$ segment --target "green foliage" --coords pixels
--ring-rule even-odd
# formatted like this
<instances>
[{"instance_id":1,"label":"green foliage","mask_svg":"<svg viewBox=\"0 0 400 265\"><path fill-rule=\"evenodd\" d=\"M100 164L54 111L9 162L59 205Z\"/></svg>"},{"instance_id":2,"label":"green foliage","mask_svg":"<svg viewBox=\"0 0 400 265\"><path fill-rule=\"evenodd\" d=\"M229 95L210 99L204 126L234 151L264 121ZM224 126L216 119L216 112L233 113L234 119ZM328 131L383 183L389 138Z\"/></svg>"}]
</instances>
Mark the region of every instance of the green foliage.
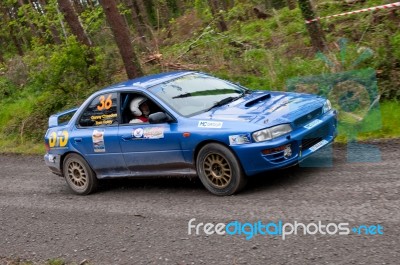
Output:
<instances>
[{"instance_id":1,"label":"green foliage","mask_svg":"<svg viewBox=\"0 0 400 265\"><path fill-rule=\"evenodd\" d=\"M2 107L0 110L0 135L7 136L17 136L19 137L24 126L25 122L31 113L33 108L33 103L34 97L28 97L17 100L11 102L1 101ZM14 141L14 144L22 143L21 139L18 139L18 143ZM5 136L1 138L6 138Z\"/></svg>"},{"instance_id":2,"label":"green foliage","mask_svg":"<svg viewBox=\"0 0 400 265\"><path fill-rule=\"evenodd\" d=\"M38 39L34 42L33 49L23 58L26 66L29 70L28 84L21 90L10 78L0 77L0 94L5 96L0 102L2 106L0 110L0 136L8 135L7 147L11 142L15 146L22 146L32 143L40 142L47 128L47 121L49 116L61 110L81 104L83 99L89 95L98 86L107 81L110 82L111 76L115 73L115 69L109 70L109 63L106 59L107 53L98 48L89 48L78 43L75 38L71 37L63 45L43 44ZM35 151L38 147L33 147Z\"/></svg>"},{"instance_id":3,"label":"green foliage","mask_svg":"<svg viewBox=\"0 0 400 265\"><path fill-rule=\"evenodd\" d=\"M206 21L208 21L212 20L212 15L210 10L208 4L207 0L195 0L194 3L194 8L198 14L200 18L201 18Z\"/></svg>"},{"instance_id":4,"label":"green foliage","mask_svg":"<svg viewBox=\"0 0 400 265\"><path fill-rule=\"evenodd\" d=\"M258 42L265 41L265 42L270 40L271 39L271 35L270 26L274 29L274 25L271 25L271 23L271 22L263 20L257 20L252 22L241 25L238 29L241 34L240 38L247 41L252 41L256 40Z\"/></svg>"},{"instance_id":5,"label":"green foliage","mask_svg":"<svg viewBox=\"0 0 400 265\"><path fill-rule=\"evenodd\" d=\"M249 11L254 5L251 3L242 2L238 2L229 10L228 11L225 17L227 20L239 23L245 19L248 19L249 15Z\"/></svg>"},{"instance_id":6,"label":"green foliage","mask_svg":"<svg viewBox=\"0 0 400 265\"><path fill-rule=\"evenodd\" d=\"M93 34L100 31L104 26L105 22L105 15L100 5L98 5L93 8L89 9L85 9L80 15L81 20L83 21L83 25L85 26L85 29L88 34Z\"/></svg>"},{"instance_id":7,"label":"green foliage","mask_svg":"<svg viewBox=\"0 0 400 265\"><path fill-rule=\"evenodd\" d=\"M18 87L16 85L6 78L0 76L0 98L4 98L11 97L18 89Z\"/></svg>"},{"instance_id":8,"label":"green foliage","mask_svg":"<svg viewBox=\"0 0 400 265\"><path fill-rule=\"evenodd\" d=\"M366 2L366 6L371 7L380 5L387 4L388 1L380 0L367 0Z\"/></svg>"},{"instance_id":9,"label":"green foliage","mask_svg":"<svg viewBox=\"0 0 400 265\"><path fill-rule=\"evenodd\" d=\"M399 50L400 44L400 32L397 32L396 34L391 37L391 43L393 48L393 52L396 58L396 59L400 61L400 48Z\"/></svg>"},{"instance_id":10,"label":"green foliage","mask_svg":"<svg viewBox=\"0 0 400 265\"><path fill-rule=\"evenodd\" d=\"M34 42L33 49L24 59L30 70L29 76L32 84L40 90L45 91L51 91L60 90L66 93L78 94L80 91L88 89L92 85L99 82L102 77L101 70L99 66L104 58L101 56L96 57L96 50L82 45L73 37L69 37L66 43L59 45L52 45L50 44L44 45L40 43Z\"/></svg>"}]
</instances>

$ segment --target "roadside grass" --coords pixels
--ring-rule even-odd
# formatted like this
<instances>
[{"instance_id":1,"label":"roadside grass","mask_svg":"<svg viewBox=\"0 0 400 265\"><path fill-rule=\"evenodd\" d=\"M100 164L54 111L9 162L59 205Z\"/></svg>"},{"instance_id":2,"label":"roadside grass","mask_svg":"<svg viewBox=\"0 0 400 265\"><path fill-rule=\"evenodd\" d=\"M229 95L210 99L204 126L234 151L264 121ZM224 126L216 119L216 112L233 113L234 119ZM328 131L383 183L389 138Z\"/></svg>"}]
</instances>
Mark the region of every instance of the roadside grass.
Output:
<instances>
[{"instance_id":1,"label":"roadside grass","mask_svg":"<svg viewBox=\"0 0 400 265\"><path fill-rule=\"evenodd\" d=\"M23 142L21 142L18 136L10 135L5 136L7 135L0 134L0 153L7 153L24 154L28 155L43 154L45 153L45 150L44 143L39 142L31 140Z\"/></svg>"},{"instance_id":2,"label":"roadside grass","mask_svg":"<svg viewBox=\"0 0 400 265\"><path fill-rule=\"evenodd\" d=\"M400 138L400 102L396 101L388 101L390 102L385 102L380 105L381 117L381 126L378 130L361 132L358 136L358 140L364 140L386 138ZM380 122L377 117L374 122L377 124ZM369 122L371 121L366 121Z\"/></svg>"},{"instance_id":3,"label":"roadside grass","mask_svg":"<svg viewBox=\"0 0 400 265\"><path fill-rule=\"evenodd\" d=\"M11 265L78 265L76 264L83 265L90 265L90 263L86 260L81 261L83 262L77 263L69 263L59 258L49 259L46 261L41 262L37 262L15 258L1 258L0 256L0 264L4 264Z\"/></svg>"},{"instance_id":4,"label":"roadside grass","mask_svg":"<svg viewBox=\"0 0 400 265\"><path fill-rule=\"evenodd\" d=\"M339 133L338 137L336 138L336 142L343 143L353 140L362 141L366 141L376 139L385 139L400 138L400 102L396 101L384 101L386 102L381 102L379 108L369 113L362 122L358 123L348 124L339 121L338 131Z\"/></svg>"}]
</instances>

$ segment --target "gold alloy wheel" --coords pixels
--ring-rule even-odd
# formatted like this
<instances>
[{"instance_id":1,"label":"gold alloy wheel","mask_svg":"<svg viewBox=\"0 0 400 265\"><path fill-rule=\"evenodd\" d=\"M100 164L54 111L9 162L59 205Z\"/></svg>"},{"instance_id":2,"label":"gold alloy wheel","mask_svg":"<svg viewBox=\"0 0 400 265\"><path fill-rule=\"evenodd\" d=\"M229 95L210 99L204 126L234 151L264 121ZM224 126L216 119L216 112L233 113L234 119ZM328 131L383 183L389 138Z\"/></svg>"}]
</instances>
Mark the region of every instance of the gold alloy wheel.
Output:
<instances>
[{"instance_id":1,"label":"gold alloy wheel","mask_svg":"<svg viewBox=\"0 0 400 265\"><path fill-rule=\"evenodd\" d=\"M224 188L228 186L232 179L232 173L230 165L224 156L219 154L213 153L206 156L204 160L204 171L207 178L210 183L214 186L219 189Z\"/></svg>"},{"instance_id":2,"label":"gold alloy wheel","mask_svg":"<svg viewBox=\"0 0 400 265\"><path fill-rule=\"evenodd\" d=\"M68 177L72 183L73 184L77 187L79 188L83 188L87 183L87 176L86 172L84 168L80 163L73 161L68 166Z\"/></svg>"}]
</instances>

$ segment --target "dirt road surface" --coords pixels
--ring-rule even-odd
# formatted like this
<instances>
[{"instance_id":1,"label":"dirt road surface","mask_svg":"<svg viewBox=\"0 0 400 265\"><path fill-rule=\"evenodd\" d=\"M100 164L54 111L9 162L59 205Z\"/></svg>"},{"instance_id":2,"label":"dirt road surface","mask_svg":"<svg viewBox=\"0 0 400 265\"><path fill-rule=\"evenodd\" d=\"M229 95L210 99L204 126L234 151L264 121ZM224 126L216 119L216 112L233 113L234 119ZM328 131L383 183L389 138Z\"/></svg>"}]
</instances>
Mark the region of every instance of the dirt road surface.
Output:
<instances>
[{"instance_id":1,"label":"dirt road surface","mask_svg":"<svg viewBox=\"0 0 400 265\"><path fill-rule=\"evenodd\" d=\"M179 179L121 180L103 182L100 191L92 195L83 197L71 194L63 179L52 174L45 166L41 156L0 155L0 263L19 258L41 263L49 259L60 258L70 263L78 264L84 260L94 264L400 264L400 139L371 143L380 149L382 160L377 162L351 163L346 160L346 146L334 146L333 168L312 168L296 167L262 175L252 179L244 191L237 195L228 197L216 197L207 192L198 180ZM281 236L257 235L247 241L245 235L206 235L202 229L200 235L188 234L188 221L194 217L193 225L201 223L227 223L237 220L243 223L261 220L264 224L272 221L276 223L280 220L284 223L300 222L310 224L348 223L349 230L362 225L374 227L367 236L364 229L361 234L351 231L346 235L303 234L301 229L297 235L289 235L283 240ZM378 234L378 224L382 229Z\"/></svg>"}]
</instances>

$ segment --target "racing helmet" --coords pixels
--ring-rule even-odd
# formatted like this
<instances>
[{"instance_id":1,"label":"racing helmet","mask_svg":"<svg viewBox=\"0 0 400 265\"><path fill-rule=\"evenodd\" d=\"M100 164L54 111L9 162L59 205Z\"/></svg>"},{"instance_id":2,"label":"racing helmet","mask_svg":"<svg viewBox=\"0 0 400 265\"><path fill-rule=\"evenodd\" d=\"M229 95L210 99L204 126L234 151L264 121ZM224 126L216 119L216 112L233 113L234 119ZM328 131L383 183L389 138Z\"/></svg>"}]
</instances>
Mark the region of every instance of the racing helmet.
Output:
<instances>
[{"instance_id":1,"label":"racing helmet","mask_svg":"<svg viewBox=\"0 0 400 265\"><path fill-rule=\"evenodd\" d=\"M146 101L147 101L147 98L143 97L137 97L133 99L130 104L130 109L133 115L137 116L141 116L142 115L142 111L140 110L139 106Z\"/></svg>"}]
</instances>

